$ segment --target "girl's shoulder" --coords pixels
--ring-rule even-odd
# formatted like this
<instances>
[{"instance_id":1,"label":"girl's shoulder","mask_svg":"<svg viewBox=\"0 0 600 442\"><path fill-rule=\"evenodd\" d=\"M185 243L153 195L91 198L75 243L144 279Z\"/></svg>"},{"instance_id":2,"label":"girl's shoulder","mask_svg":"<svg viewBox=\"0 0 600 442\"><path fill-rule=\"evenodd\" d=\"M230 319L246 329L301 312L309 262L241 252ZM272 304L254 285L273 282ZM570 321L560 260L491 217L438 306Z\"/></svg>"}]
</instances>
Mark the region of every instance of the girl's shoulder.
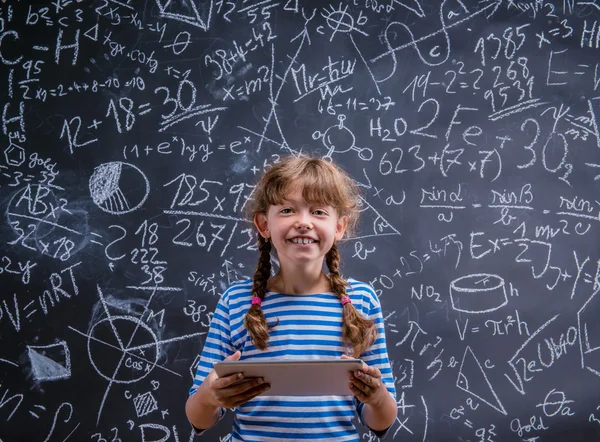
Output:
<instances>
[{"instance_id":1,"label":"girl's shoulder","mask_svg":"<svg viewBox=\"0 0 600 442\"><path fill-rule=\"evenodd\" d=\"M238 281L233 283L226 289L221 298L223 302L229 305L236 304L241 301L245 301L251 298L253 282L251 278L242 281Z\"/></svg>"},{"instance_id":2,"label":"girl's shoulder","mask_svg":"<svg viewBox=\"0 0 600 442\"><path fill-rule=\"evenodd\" d=\"M373 288L370 284L365 282L359 281L351 277L350 277L345 280L351 285L351 286L353 290L358 291L364 291L369 292L375 295L375 292Z\"/></svg>"},{"instance_id":3,"label":"girl's shoulder","mask_svg":"<svg viewBox=\"0 0 600 442\"><path fill-rule=\"evenodd\" d=\"M347 281L350 287L347 291L348 295L352 298L358 298L362 300L364 304L367 304L371 308L379 306L379 300L373 287L369 284L365 282L359 281L353 278L347 278L346 282Z\"/></svg>"}]
</instances>

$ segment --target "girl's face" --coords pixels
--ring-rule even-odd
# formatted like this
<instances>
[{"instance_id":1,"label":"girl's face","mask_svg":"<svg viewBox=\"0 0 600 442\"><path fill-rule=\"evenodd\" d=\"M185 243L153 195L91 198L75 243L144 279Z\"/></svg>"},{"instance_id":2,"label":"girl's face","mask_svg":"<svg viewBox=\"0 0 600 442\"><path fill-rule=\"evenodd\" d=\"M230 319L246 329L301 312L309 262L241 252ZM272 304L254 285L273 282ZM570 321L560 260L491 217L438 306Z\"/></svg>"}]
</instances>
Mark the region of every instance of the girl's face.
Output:
<instances>
[{"instance_id":1,"label":"girl's face","mask_svg":"<svg viewBox=\"0 0 600 442\"><path fill-rule=\"evenodd\" d=\"M279 260L291 263L307 263L323 259L326 254L331 248L334 242L342 239L347 225L347 217L338 217L337 212L332 206L320 204L309 203L303 199L301 189L296 189L289 193L281 204L270 206L267 214L258 214L254 217L254 221L261 235L266 238L271 238L272 244L276 248Z\"/></svg>"}]
</instances>

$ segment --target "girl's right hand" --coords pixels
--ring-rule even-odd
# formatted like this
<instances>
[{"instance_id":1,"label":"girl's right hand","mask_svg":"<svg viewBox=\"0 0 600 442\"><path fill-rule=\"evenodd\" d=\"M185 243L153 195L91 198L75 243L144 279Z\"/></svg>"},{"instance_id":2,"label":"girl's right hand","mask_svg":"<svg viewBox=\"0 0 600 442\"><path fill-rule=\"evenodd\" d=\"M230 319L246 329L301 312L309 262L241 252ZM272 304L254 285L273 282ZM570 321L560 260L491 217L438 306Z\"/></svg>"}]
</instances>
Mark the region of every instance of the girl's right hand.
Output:
<instances>
[{"instance_id":1,"label":"girl's right hand","mask_svg":"<svg viewBox=\"0 0 600 442\"><path fill-rule=\"evenodd\" d=\"M260 378L244 378L241 373L219 378L213 369L206 378L203 385L206 389L211 403L216 407L233 408L243 404L266 391L270 388L270 384L264 383L264 379ZM224 359L227 361L236 361L240 359L241 355L241 351L236 351L234 354Z\"/></svg>"}]
</instances>

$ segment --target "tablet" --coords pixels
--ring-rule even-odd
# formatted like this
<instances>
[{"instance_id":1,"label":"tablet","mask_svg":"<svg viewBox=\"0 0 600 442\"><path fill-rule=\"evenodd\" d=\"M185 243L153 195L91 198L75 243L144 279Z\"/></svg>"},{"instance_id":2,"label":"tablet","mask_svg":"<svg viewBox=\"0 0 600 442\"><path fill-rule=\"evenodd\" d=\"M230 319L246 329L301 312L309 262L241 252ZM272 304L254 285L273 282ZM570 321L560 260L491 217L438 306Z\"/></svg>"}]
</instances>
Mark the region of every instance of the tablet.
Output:
<instances>
[{"instance_id":1,"label":"tablet","mask_svg":"<svg viewBox=\"0 0 600 442\"><path fill-rule=\"evenodd\" d=\"M353 395L348 386L350 372L361 369L363 362L359 359L322 359L314 360L282 359L265 359L245 361L224 361L214 363L214 369L219 377L223 377L237 373L243 373L245 377L263 377L267 383L271 383L271 388L260 396L272 396L285 395L296 396L319 395Z\"/></svg>"}]
</instances>

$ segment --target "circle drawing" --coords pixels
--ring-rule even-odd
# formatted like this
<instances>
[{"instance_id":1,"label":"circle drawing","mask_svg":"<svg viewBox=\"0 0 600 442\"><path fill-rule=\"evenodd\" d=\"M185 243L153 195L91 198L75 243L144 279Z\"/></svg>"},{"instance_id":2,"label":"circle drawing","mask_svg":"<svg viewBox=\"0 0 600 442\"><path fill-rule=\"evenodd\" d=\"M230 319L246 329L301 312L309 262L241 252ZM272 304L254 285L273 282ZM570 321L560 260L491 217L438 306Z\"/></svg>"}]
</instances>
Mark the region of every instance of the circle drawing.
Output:
<instances>
[{"instance_id":1,"label":"circle drawing","mask_svg":"<svg viewBox=\"0 0 600 442\"><path fill-rule=\"evenodd\" d=\"M355 31L366 36L369 35L354 25L363 26L367 21L365 16L359 16L357 22L348 11L348 4L344 6L341 1L337 8L331 5L331 9L325 9L321 12L321 16L325 19L327 26L333 31L330 40L331 42L337 32L348 34Z\"/></svg>"},{"instance_id":2,"label":"circle drawing","mask_svg":"<svg viewBox=\"0 0 600 442\"><path fill-rule=\"evenodd\" d=\"M105 379L111 382L122 384L134 383L146 377L157 364L159 356L159 346L157 337L151 328L136 318L127 316L114 316L100 320L95 324L89 332L87 345L90 362L98 374ZM120 360L119 364L114 362Z\"/></svg>"},{"instance_id":3,"label":"circle drawing","mask_svg":"<svg viewBox=\"0 0 600 442\"><path fill-rule=\"evenodd\" d=\"M333 33L339 32L346 33L351 32L354 28L354 19L347 11L347 6L343 11L340 4L340 8L336 10L332 5L332 10L327 13L320 13L326 20L327 25L335 32Z\"/></svg>"},{"instance_id":4,"label":"circle drawing","mask_svg":"<svg viewBox=\"0 0 600 442\"><path fill-rule=\"evenodd\" d=\"M102 164L94 169L94 171L89 181L89 188L92 199L99 208L108 213L117 215L131 212L141 207L148 197L150 190L149 181L143 172L137 167L131 164L118 161Z\"/></svg>"}]
</instances>

